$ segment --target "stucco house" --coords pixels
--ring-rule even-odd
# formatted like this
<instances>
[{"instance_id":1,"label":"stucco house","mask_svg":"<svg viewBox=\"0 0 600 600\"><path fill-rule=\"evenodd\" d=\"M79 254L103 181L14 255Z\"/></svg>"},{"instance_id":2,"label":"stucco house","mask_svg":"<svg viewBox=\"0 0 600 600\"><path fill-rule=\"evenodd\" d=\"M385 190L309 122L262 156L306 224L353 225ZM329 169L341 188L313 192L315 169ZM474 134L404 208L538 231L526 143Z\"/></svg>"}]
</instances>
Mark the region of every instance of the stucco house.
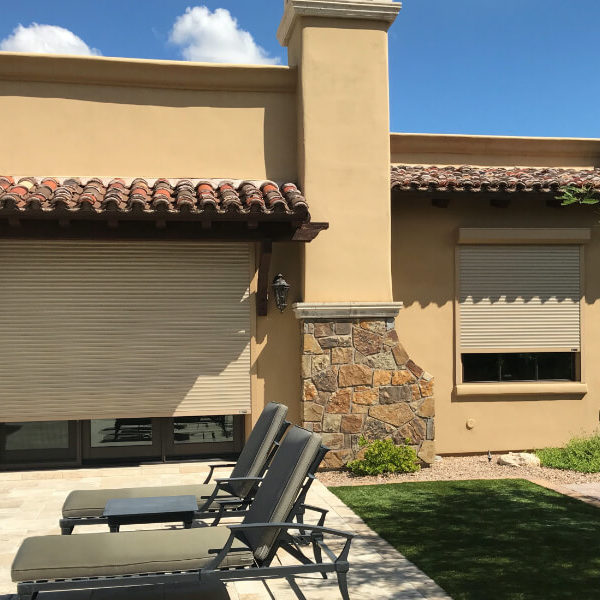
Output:
<instances>
[{"instance_id":1,"label":"stucco house","mask_svg":"<svg viewBox=\"0 0 600 600\"><path fill-rule=\"evenodd\" d=\"M387 32L401 9L393 0L287 0L277 36L288 49L289 66L235 66L161 61L0 53L0 111L4 115L0 159L0 335L3 349L0 383L0 462L2 468L193 457L237 452L265 402L285 402L292 420L324 435L330 468L342 465L357 454L359 436L409 438L425 463L440 454L513 450L561 444L574 434L595 430L600 409L600 335L600 237L594 210L561 208L555 197L566 183L600 187L600 140L391 134L389 130ZM289 285L288 307L278 311L271 282L280 273Z\"/></svg>"}]
</instances>

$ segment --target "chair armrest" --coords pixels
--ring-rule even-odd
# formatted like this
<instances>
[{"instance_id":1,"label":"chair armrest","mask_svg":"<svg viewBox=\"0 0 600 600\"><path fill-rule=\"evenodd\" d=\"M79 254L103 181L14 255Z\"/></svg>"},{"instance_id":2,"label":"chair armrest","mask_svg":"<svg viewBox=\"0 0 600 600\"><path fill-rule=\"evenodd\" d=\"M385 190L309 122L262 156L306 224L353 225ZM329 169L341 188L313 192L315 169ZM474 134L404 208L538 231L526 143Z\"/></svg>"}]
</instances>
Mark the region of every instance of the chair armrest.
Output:
<instances>
[{"instance_id":1,"label":"chair armrest","mask_svg":"<svg viewBox=\"0 0 600 600\"><path fill-rule=\"evenodd\" d=\"M237 524L226 525L232 532L253 529L277 528L282 529L295 529L309 531L313 531L317 533L335 535L350 540L354 538L356 534L316 525L310 525L302 523L286 523L281 522L277 523L259 523Z\"/></svg>"},{"instance_id":2,"label":"chair armrest","mask_svg":"<svg viewBox=\"0 0 600 600\"><path fill-rule=\"evenodd\" d=\"M239 482L244 482L253 481L255 482L263 480L263 477L238 477L234 478L218 478L214 480L218 484L222 483Z\"/></svg>"},{"instance_id":3,"label":"chair armrest","mask_svg":"<svg viewBox=\"0 0 600 600\"><path fill-rule=\"evenodd\" d=\"M236 466L236 463L222 463L216 464L210 464L208 465L209 469L209 472L203 484L208 484L210 480L212 477L214 470L218 468L231 468Z\"/></svg>"}]
</instances>

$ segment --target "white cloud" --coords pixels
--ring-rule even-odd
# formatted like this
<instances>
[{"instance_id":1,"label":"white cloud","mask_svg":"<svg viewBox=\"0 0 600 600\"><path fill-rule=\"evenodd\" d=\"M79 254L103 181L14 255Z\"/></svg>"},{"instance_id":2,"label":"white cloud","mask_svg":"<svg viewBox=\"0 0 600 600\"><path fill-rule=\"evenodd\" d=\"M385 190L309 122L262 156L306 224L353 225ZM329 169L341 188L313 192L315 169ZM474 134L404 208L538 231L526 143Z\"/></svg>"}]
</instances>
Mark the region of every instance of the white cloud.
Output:
<instances>
[{"instance_id":1,"label":"white cloud","mask_svg":"<svg viewBox=\"0 0 600 600\"><path fill-rule=\"evenodd\" d=\"M227 9L219 8L212 12L205 6L187 7L185 13L177 18L170 33L170 41L180 46L182 55L186 60L205 62L245 64L275 64L279 62L278 58L269 57L267 53L262 47L258 46L249 32L240 29L237 21Z\"/></svg>"},{"instance_id":2,"label":"white cloud","mask_svg":"<svg viewBox=\"0 0 600 600\"><path fill-rule=\"evenodd\" d=\"M86 55L101 55L97 49L91 48L80 38L68 29L57 26L33 23L26 27L20 24L14 29L12 34L0 41L0 50L11 52L43 53Z\"/></svg>"}]
</instances>

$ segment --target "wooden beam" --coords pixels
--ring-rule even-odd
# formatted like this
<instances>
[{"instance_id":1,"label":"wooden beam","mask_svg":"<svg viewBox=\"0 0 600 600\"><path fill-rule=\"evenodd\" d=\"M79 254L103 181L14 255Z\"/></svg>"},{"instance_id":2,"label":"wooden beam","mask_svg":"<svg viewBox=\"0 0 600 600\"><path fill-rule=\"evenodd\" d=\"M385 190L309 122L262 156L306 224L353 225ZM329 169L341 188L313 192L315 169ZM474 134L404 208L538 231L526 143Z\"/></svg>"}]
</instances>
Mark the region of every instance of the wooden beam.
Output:
<instances>
[{"instance_id":1,"label":"wooden beam","mask_svg":"<svg viewBox=\"0 0 600 600\"><path fill-rule=\"evenodd\" d=\"M292 241L309 242L316 238L320 232L329 228L329 222L310 222L300 225L296 230L292 238Z\"/></svg>"},{"instance_id":2,"label":"wooden beam","mask_svg":"<svg viewBox=\"0 0 600 600\"><path fill-rule=\"evenodd\" d=\"M257 315L260 316L266 316L268 311L269 272L272 254L272 241L263 241L261 244L261 253L259 261L258 274L258 280L256 301Z\"/></svg>"}]
</instances>

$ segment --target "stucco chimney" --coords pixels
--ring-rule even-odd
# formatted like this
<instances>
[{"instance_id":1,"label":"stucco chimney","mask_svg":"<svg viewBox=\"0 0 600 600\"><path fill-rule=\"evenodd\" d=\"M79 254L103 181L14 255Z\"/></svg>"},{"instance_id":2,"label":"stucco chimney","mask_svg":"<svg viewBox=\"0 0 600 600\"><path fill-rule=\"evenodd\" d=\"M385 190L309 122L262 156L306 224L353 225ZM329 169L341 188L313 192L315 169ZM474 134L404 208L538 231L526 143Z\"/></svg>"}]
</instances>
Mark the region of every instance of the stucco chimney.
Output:
<instances>
[{"instance_id":1,"label":"stucco chimney","mask_svg":"<svg viewBox=\"0 0 600 600\"><path fill-rule=\"evenodd\" d=\"M313 220L330 222L330 229L306 247L304 301L309 302L369 301L388 302L392 300L391 270L390 152L387 31L400 11L401 3L390 0L285 0L285 12L277 34L281 44L288 47L289 64L298 68L298 169L303 190L309 199Z\"/></svg>"}]
</instances>

